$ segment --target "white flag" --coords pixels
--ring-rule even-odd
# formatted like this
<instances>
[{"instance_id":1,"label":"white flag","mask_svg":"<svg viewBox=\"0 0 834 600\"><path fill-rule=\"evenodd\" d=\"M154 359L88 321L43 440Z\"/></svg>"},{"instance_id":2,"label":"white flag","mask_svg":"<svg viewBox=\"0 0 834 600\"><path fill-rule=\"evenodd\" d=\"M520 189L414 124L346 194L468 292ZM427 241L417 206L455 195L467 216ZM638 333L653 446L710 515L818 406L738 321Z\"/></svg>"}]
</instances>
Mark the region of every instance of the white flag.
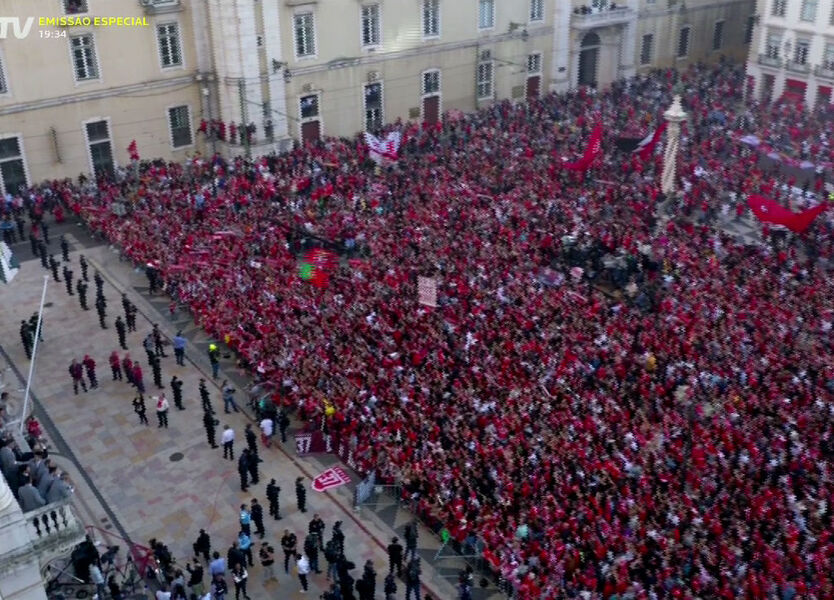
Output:
<instances>
[{"instance_id":1,"label":"white flag","mask_svg":"<svg viewBox=\"0 0 834 600\"><path fill-rule=\"evenodd\" d=\"M423 305L434 307L437 307L437 283L435 278L433 278L418 276L418 302Z\"/></svg>"},{"instance_id":2,"label":"white flag","mask_svg":"<svg viewBox=\"0 0 834 600\"><path fill-rule=\"evenodd\" d=\"M370 156L377 164L381 164L385 160L395 161L398 160L398 151L401 141L401 135L399 131L391 131L384 140L380 140L374 135L367 132L364 133L366 143L369 149Z\"/></svg>"}]
</instances>

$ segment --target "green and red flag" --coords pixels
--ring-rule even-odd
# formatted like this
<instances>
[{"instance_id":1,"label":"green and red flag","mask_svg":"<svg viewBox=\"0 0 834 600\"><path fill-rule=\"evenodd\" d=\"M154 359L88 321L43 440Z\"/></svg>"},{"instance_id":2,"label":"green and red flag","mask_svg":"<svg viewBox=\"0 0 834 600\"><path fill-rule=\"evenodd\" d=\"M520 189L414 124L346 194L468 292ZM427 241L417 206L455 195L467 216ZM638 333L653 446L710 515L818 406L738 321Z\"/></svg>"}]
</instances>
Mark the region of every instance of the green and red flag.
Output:
<instances>
[{"instance_id":1,"label":"green and red flag","mask_svg":"<svg viewBox=\"0 0 834 600\"><path fill-rule=\"evenodd\" d=\"M323 289L327 287L329 282L329 274L338 266L338 258L336 254L322 248L315 248L305 253L302 257L298 264L298 274L301 279L308 282L317 287Z\"/></svg>"}]
</instances>

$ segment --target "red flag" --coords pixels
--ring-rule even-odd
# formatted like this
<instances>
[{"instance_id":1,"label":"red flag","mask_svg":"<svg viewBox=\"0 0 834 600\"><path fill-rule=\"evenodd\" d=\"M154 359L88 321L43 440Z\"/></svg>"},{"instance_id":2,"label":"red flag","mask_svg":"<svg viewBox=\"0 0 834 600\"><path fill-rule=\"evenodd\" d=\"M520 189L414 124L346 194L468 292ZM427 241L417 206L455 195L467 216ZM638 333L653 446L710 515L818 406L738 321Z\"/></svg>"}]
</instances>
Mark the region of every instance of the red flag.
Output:
<instances>
[{"instance_id":1,"label":"red flag","mask_svg":"<svg viewBox=\"0 0 834 600\"><path fill-rule=\"evenodd\" d=\"M132 140L127 149L131 160L139 160L139 155L138 153L136 141Z\"/></svg>"},{"instance_id":2,"label":"red flag","mask_svg":"<svg viewBox=\"0 0 834 600\"><path fill-rule=\"evenodd\" d=\"M782 225L796 233L802 233L807 229L816 217L827 209L828 205L824 202L814 207L798 213L793 212L770 199L759 195L749 195L747 204L760 221Z\"/></svg>"},{"instance_id":3,"label":"red flag","mask_svg":"<svg viewBox=\"0 0 834 600\"><path fill-rule=\"evenodd\" d=\"M634 151L644 161L651 157L662 133L666 130L667 123L665 120L660 126L656 128L650 139L641 141L640 146Z\"/></svg>"},{"instance_id":4,"label":"red flag","mask_svg":"<svg viewBox=\"0 0 834 600\"><path fill-rule=\"evenodd\" d=\"M589 141L582 158L575 162L566 163L564 167L571 170L584 171L588 170L595 159L601 152L602 126L598 122L595 126L591 134Z\"/></svg>"}]
</instances>

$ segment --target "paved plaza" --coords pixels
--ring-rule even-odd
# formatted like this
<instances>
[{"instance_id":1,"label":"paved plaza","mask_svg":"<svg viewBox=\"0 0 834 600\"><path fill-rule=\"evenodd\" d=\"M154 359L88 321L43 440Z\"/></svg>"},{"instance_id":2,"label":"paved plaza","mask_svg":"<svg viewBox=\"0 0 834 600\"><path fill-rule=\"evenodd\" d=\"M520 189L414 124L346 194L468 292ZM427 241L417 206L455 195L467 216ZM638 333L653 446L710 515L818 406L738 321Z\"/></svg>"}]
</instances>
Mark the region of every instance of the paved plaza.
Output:
<instances>
[{"instance_id":1,"label":"paved plaza","mask_svg":"<svg viewBox=\"0 0 834 600\"><path fill-rule=\"evenodd\" d=\"M325 540L329 539L333 522L343 521L347 557L358 566L352 573L358 580L365 560L372 560L378 573L376 598L383 598L382 582L389 566L385 546L393 535L400 535L411 515L395 506L352 509L352 485L321 494L310 490L310 479L338 460L331 455L298 458L290 435L286 445L261 450L260 483L241 493L236 461L222 460L222 449L210 449L204 432L197 384L202 376L209 382L213 405L219 416L218 439L225 423L236 431L235 455L245 446L243 433L249 414L223 414L218 383L228 377L238 389L238 402L242 401L246 377L227 357L221 362L221 378L212 382L206 351L210 339L183 312L168 314L168 298L148 298L145 274L122 261L114 249L90 239L79 226L67 225L72 270L76 279L81 275L77 256L83 252L90 264L89 312L81 309L77 296L68 296L64 285L49 278L44 315L44 340L39 346L33 386L35 414L45 426L57 464L72 473L76 510L102 541L124 545L120 537L145 545L154 537L169 545L180 567L193 558L191 547L201 527L210 533L213 547L224 555L238 532L238 506L256 496L266 507L265 484L274 477L281 487L281 522L266 518L267 539L276 550L276 566L284 560L279 541L285 527L296 533L301 544L313 514L318 512L326 523ZM107 358L118 345L113 319L123 313L120 298L125 291L138 308L137 332L128 334L128 351L142 366L148 397L157 393L141 342L156 321L169 338L182 328L189 340L184 368L176 366L170 346L162 362L163 382L171 406L168 429L157 429L153 400L146 399L150 426L139 425L131 403L136 394L126 382L112 380ZM0 288L3 310L0 333L3 356L12 369L6 373L7 388L19 401L29 365L20 342L19 324L36 312L46 271L31 256L26 243L14 246L23 267L11 284ZM440 543L430 531L421 528L420 552L423 557L423 596L444 600L458 597L453 586L460 560L433 560ZM278 569L279 581L263 585L257 558L258 541L255 535L256 566L249 572L251 598L303 598L297 578ZM73 358L81 359L87 353L96 360L99 388L74 395L67 368ZM102 273L107 304L106 330L100 327L94 308L95 287L91 279L96 268ZM174 374L184 381L184 412L174 408L168 384ZM297 508L293 482L302 475L308 487L308 512L302 515ZM309 597L318 598L325 588L325 575L312 575ZM498 597L494 589L476 589L476 598ZM56 232L49 248L60 259ZM404 585L400 580L398 598L404 597ZM359 477L345 467L356 483Z\"/></svg>"}]
</instances>

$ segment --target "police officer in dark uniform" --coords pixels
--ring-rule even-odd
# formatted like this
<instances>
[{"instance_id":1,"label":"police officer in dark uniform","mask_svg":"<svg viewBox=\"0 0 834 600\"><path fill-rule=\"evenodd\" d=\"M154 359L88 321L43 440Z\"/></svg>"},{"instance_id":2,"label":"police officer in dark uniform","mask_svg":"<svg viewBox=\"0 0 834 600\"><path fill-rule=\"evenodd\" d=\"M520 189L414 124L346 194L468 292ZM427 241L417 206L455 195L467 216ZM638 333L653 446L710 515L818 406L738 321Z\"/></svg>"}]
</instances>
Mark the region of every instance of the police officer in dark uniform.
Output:
<instances>
[{"instance_id":1,"label":"police officer in dark uniform","mask_svg":"<svg viewBox=\"0 0 834 600\"><path fill-rule=\"evenodd\" d=\"M79 256L79 262L81 270L82 278L87 282L89 281L88 274L88 262L83 254Z\"/></svg>"},{"instance_id":2,"label":"police officer in dark uniform","mask_svg":"<svg viewBox=\"0 0 834 600\"><path fill-rule=\"evenodd\" d=\"M201 399L202 407L205 412L210 414L214 414L214 411L211 405L209 392L207 388L205 380L201 377L199 385L199 391Z\"/></svg>"},{"instance_id":3,"label":"police officer in dark uniform","mask_svg":"<svg viewBox=\"0 0 834 600\"><path fill-rule=\"evenodd\" d=\"M87 311L89 308L87 305L87 295L88 285L82 280L84 279L79 279L76 284L76 291L79 297L80 305L83 310Z\"/></svg>"},{"instance_id":4,"label":"police officer in dark uniform","mask_svg":"<svg viewBox=\"0 0 834 600\"><path fill-rule=\"evenodd\" d=\"M134 408L134 412L138 415L140 420L140 424L149 425L148 420L146 414L146 408L143 395L139 394L132 402Z\"/></svg>"},{"instance_id":5,"label":"police officer in dark uniform","mask_svg":"<svg viewBox=\"0 0 834 600\"><path fill-rule=\"evenodd\" d=\"M74 295L72 288L72 282L73 272L69 269L67 265L64 265L63 272L63 276L67 291L68 295Z\"/></svg>"},{"instance_id":6,"label":"police officer in dark uniform","mask_svg":"<svg viewBox=\"0 0 834 600\"><path fill-rule=\"evenodd\" d=\"M25 319L21 321L20 333L21 339L27 358L32 359L33 336L28 323Z\"/></svg>"},{"instance_id":7,"label":"police officer in dark uniform","mask_svg":"<svg viewBox=\"0 0 834 600\"><path fill-rule=\"evenodd\" d=\"M46 245L41 239L38 243L38 252L40 259L40 261L43 267L48 270L49 269L47 249Z\"/></svg>"},{"instance_id":8,"label":"police officer in dark uniform","mask_svg":"<svg viewBox=\"0 0 834 600\"><path fill-rule=\"evenodd\" d=\"M136 319L137 309L135 305L129 302L129 309L126 314L126 320L128 332L136 332Z\"/></svg>"},{"instance_id":9,"label":"police officer in dark uniform","mask_svg":"<svg viewBox=\"0 0 834 600\"><path fill-rule=\"evenodd\" d=\"M209 412L204 412L203 418L203 422L207 437L208 442L213 449L218 447L215 440L215 423L214 416Z\"/></svg>"},{"instance_id":10,"label":"police officer in dark uniform","mask_svg":"<svg viewBox=\"0 0 834 600\"><path fill-rule=\"evenodd\" d=\"M115 328L116 328L119 341L119 344L122 349L127 350L126 341L126 330L125 325L119 314L115 321Z\"/></svg>"},{"instance_id":11,"label":"police officer in dark uniform","mask_svg":"<svg viewBox=\"0 0 834 600\"><path fill-rule=\"evenodd\" d=\"M56 283L61 281L58 275L58 262L55 260L54 255L50 254L48 260L50 269L52 273L53 278Z\"/></svg>"},{"instance_id":12,"label":"police officer in dark uniform","mask_svg":"<svg viewBox=\"0 0 834 600\"><path fill-rule=\"evenodd\" d=\"M154 344L154 348L157 355L161 357L167 357L168 355L164 353L163 336L158 324L154 322L152 332L152 337Z\"/></svg>"},{"instance_id":13,"label":"police officer in dark uniform","mask_svg":"<svg viewBox=\"0 0 834 600\"><path fill-rule=\"evenodd\" d=\"M34 257L38 257L39 253L38 245L38 241L34 234L30 231L29 237L32 253Z\"/></svg>"},{"instance_id":14,"label":"police officer in dark uniform","mask_svg":"<svg viewBox=\"0 0 834 600\"><path fill-rule=\"evenodd\" d=\"M160 389L164 389L165 386L162 384L161 373L161 359L154 355L151 358L150 365L152 369L153 375L154 384Z\"/></svg>"},{"instance_id":15,"label":"police officer in dark uniform","mask_svg":"<svg viewBox=\"0 0 834 600\"><path fill-rule=\"evenodd\" d=\"M103 279L99 271L96 269L94 276L94 282L96 286L97 290L97 294L103 294Z\"/></svg>"},{"instance_id":16,"label":"police officer in dark uniform","mask_svg":"<svg viewBox=\"0 0 834 600\"><path fill-rule=\"evenodd\" d=\"M106 306L106 302L103 295L98 295L95 304L99 319L100 325L103 329L107 329L107 327L104 320L106 315L105 310Z\"/></svg>"},{"instance_id":17,"label":"police officer in dark uniform","mask_svg":"<svg viewBox=\"0 0 834 600\"><path fill-rule=\"evenodd\" d=\"M106 316L106 310L107 302L105 297L100 289L98 289L96 295L96 305L101 304L103 308L104 315Z\"/></svg>"},{"instance_id":18,"label":"police officer in dark uniform","mask_svg":"<svg viewBox=\"0 0 834 600\"><path fill-rule=\"evenodd\" d=\"M33 340L38 332L37 333L38 317L38 313L35 311L29 319L29 327ZM44 341L43 336L44 323L41 320L40 341Z\"/></svg>"},{"instance_id":19,"label":"police officer in dark uniform","mask_svg":"<svg viewBox=\"0 0 834 600\"><path fill-rule=\"evenodd\" d=\"M67 241L63 233L60 237L60 246L62 254L63 262L69 262L69 246Z\"/></svg>"},{"instance_id":20,"label":"police officer in dark uniform","mask_svg":"<svg viewBox=\"0 0 834 600\"><path fill-rule=\"evenodd\" d=\"M305 513L306 511L306 489L304 485L304 481L303 477L298 477L295 482L297 502L300 512Z\"/></svg>"},{"instance_id":21,"label":"police officer in dark uniform","mask_svg":"<svg viewBox=\"0 0 834 600\"><path fill-rule=\"evenodd\" d=\"M21 242L25 239L25 221L20 214L16 214L14 217L17 227L18 232L18 236Z\"/></svg>"},{"instance_id":22,"label":"police officer in dark uniform","mask_svg":"<svg viewBox=\"0 0 834 600\"><path fill-rule=\"evenodd\" d=\"M279 504L279 498L280 488L276 483L276 479L271 479L266 488L266 494L269 506L269 515L273 517L276 520L281 519Z\"/></svg>"},{"instance_id":23,"label":"police officer in dark uniform","mask_svg":"<svg viewBox=\"0 0 834 600\"><path fill-rule=\"evenodd\" d=\"M121 301L122 303L123 309L126 315L128 313L130 302L127 297L126 293L122 293Z\"/></svg>"},{"instance_id":24,"label":"police officer in dark uniform","mask_svg":"<svg viewBox=\"0 0 834 600\"><path fill-rule=\"evenodd\" d=\"M173 396L173 400L176 407L180 410L186 410L182 403L182 390L183 382L175 375L171 379L170 385L172 389Z\"/></svg>"}]
</instances>

